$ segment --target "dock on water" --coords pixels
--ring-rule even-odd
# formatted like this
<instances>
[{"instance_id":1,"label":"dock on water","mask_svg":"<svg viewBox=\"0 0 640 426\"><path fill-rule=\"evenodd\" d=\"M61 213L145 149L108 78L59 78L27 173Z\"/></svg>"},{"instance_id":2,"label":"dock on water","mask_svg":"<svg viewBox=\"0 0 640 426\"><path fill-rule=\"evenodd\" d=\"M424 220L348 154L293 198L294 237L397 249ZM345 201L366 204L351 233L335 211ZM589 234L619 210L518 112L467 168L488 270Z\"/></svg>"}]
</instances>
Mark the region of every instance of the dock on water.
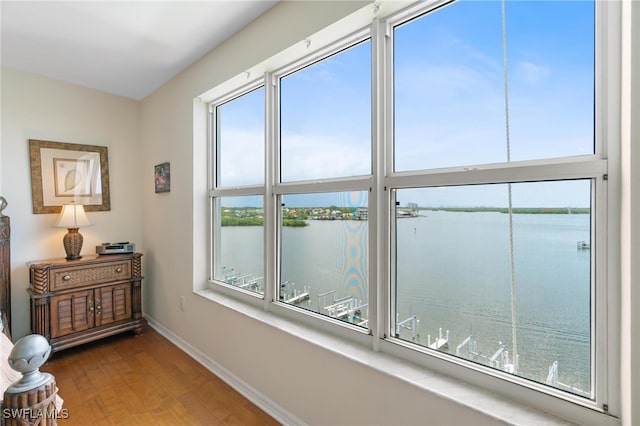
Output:
<instances>
[{"instance_id":1,"label":"dock on water","mask_svg":"<svg viewBox=\"0 0 640 426\"><path fill-rule=\"evenodd\" d=\"M300 293L298 293L295 290L293 296L285 300L285 303L292 304L297 304L310 299L310 295L308 290Z\"/></svg>"}]
</instances>

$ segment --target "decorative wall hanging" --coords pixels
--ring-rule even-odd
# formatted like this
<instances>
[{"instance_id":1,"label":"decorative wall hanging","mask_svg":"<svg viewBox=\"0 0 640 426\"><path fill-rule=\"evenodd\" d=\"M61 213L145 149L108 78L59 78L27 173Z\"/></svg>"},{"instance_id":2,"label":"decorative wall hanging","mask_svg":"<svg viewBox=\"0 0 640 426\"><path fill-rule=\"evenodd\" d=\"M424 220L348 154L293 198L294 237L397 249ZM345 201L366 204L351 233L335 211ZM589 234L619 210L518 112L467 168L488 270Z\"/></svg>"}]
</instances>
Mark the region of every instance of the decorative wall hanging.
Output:
<instances>
[{"instance_id":1,"label":"decorative wall hanging","mask_svg":"<svg viewBox=\"0 0 640 426\"><path fill-rule=\"evenodd\" d=\"M73 201L77 204L83 204L86 211L110 211L110 197L108 167L108 154L107 147L36 140L29 140L33 210L33 214L54 213L59 213L63 205Z\"/></svg>"},{"instance_id":2,"label":"decorative wall hanging","mask_svg":"<svg viewBox=\"0 0 640 426\"><path fill-rule=\"evenodd\" d=\"M165 162L154 166L155 189L155 193L170 192L170 162Z\"/></svg>"}]
</instances>

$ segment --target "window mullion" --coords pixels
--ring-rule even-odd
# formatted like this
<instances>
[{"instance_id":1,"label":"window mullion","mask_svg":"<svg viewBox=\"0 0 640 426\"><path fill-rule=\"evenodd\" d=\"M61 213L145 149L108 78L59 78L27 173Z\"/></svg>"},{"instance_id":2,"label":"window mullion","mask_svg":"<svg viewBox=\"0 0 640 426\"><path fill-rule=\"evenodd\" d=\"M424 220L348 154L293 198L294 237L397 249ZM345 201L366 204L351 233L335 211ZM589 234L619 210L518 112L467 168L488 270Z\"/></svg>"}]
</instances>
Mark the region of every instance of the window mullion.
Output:
<instances>
[{"instance_id":1,"label":"window mullion","mask_svg":"<svg viewBox=\"0 0 640 426\"><path fill-rule=\"evenodd\" d=\"M392 126L384 126L388 122L388 116L390 109L388 91L389 83L388 62L389 54L388 49L387 26L386 22L376 19L372 25L372 167L374 177L373 188L369 201L370 209L369 219L370 241L369 249L371 254L370 271L370 306L375 307L371 314L370 325L372 335L376 337L373 341L374 350L378 351L380 342L388 332L389 326L389 297L390 293L388 275L389 268L388 261L389 257L388 244L389 238L387 230L387 195L384 189L384 178L388 165L388 156L385 152L388 138L385 132Z\"/></svg>"},{"instance_id":2,"label":"window mullion","mask_svg":"<svg viewBox=\"0 0 640 426\"><path fill-rule=\"evenodd\" d=\"M595 118L596 122L595 143L596 152L607 159L611 172L606 180L596 180L594 185L596 213L595 224L596 233L595 272L595 334L598 344L595 349L595 400L601 409L607 408L608 413L618 417L622 412L621 380L621 368L619 350L621 344L619 332L612 332L620 317L620 241L619 236L621 232L619 191L620 185L620 135L619 118L621 114L621 68L622 56L620 51L622 19L620 2L596 2L596 30L595 34L596 72L596 99Z\"/></svg>"},{"instance_id":3,"label":"window mullion","mask_svg":"<svg viewBox=\"0 0 640 426\"><path fill-rule=\"evenodd\" d=\"M214 176L216 168L216 153L214 133L215 129L215 117L213 105L209 104L208 107L207 135L208 139L207 148L207 187L209 191L209 199L207 204L208 214L207 230L209 237L207 247L208 252L207 257L208 261L207 266L207 277L210 282L214 276L214 267L213 254L216 246L217 234L214 230L216 229L215 224L216 219L214 203L215 199L211 191L214 187Z\"/></svg>"},{"instance_id":4,"label":"window mullion","mask_svg":"<svg viewBox=\"0 0 640 426\"><path fill-rule=\"evenodd\" d=\"M395 188L406 187L452 185L501 183L552 180L573 179L600 177L607 173L607 160L602 160L594 156L584 156L544 162L536 161L515 162L481 166L414 172L397 173L390 176L385 180L387 186Z\"/></svg>"},{"instance_id":5,"label":"window mullion","mask_svg":"<svg viewBox=\"0 0 640 426\"><path fill-rule=\"evenodd\" d=\"M368 201L369 239L369 289L368 302L370 307L369 314L369 331L373 336L380 337L383 329L383 318L384 306L381 302L384 284L383 279L384 259L381 254L382 248L379 241L382 235L378 230L379 216L379 189L380 163L384 156L379 155L384 144L381 137L384 120L380 113L384 110L384 87L381 83L381 77L385 74L380 70L384 63L384 48L380 41L381 23L376 18L372 24L371 48L372 50L371 59L372 86L371 107L372 164L371 169L374 177ZM379 340L375 338L372 340L373 350L379 350Z\"/></svg>"},{"instance_id":6,"label":"window mullion","mask_svg":"<svg viewBox=\"0 0 640 426\"><path fill-rule=\"evenodd\" d=\"M265 76L265 176L264 199L264 280L265 284L264 293L264 309L268 311L272 301L276 300L277 264L277 219L277 205L275 196L272 189L277 181L278 148L277 118L278 102L277 93L272 74L268 73Z\"/></svg>"},{"instance_id":7,"label":"window mullion","mask_svg":"<svg viewBox=\"0 0 640 426\"><path fill-rule=\"evenodd\" d=\"M361 176L363 177L349 178L330 179L318 181L306 181L291 183L283 183L275 184L272 189L274 194L280 195L284 194L301 193L343 192L346 191L369 190L372 186L372 176Z\"/></svg>"},{"instance_id":8,"label":"window mullion","mask_svg":"<svg viewBox=\"0 0 640 426\"><path fill-rule=\"evenodd\" d=\"M209 195L212 197L237 196L248 195L261 195L264 191L264 186L260 185L261 186L245 186L226 188L222 188L211 190Z\"/></svg>"}]
</instances>

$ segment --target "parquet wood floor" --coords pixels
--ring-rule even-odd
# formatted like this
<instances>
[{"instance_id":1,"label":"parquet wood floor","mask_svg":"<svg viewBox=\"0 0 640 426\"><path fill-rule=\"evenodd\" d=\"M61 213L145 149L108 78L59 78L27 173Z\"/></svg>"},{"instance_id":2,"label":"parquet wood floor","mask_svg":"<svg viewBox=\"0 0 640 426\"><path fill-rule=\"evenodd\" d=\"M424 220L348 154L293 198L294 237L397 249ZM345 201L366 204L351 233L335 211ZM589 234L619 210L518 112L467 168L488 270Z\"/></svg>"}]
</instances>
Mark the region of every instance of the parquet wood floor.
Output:
<instances>
[{"instance_id":1,"label":"parquet wood floor","mask_svg":"<svg viewBox=\"0 0 640 426\"><path fill-rule=\"evenodd\" d=\"M237 425L279 425L276 421L146 324L143 335L137 336L127 333L55 353L40 370L54 374L68 414L68 419L57 419L60 426L83 425Z\"/></svg>"}]
</instances>

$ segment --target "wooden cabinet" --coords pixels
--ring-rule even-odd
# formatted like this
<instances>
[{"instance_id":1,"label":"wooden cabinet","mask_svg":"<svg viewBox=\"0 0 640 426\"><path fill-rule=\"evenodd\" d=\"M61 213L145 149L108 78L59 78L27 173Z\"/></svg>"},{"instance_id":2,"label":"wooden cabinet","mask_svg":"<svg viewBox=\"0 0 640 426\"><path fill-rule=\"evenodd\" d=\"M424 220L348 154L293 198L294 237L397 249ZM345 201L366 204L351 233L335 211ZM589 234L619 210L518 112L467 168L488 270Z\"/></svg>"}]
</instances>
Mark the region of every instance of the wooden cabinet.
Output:
<instances>
[{"instance_id":1,"label":"wooden cabinet","mask_svg":"<svg viewBox=\"0 0 640 426\"><path fill-rule=\"evenodd\" d=\"M112 255L85 255L82 259L69 261L65 259L57 259L45 261L29 262L30 273L31 327L32 332L41 334L49 339L53 352L129 330L137 334L142 332L141 296L141 253Z\"/></svg>"}]
</instances>

